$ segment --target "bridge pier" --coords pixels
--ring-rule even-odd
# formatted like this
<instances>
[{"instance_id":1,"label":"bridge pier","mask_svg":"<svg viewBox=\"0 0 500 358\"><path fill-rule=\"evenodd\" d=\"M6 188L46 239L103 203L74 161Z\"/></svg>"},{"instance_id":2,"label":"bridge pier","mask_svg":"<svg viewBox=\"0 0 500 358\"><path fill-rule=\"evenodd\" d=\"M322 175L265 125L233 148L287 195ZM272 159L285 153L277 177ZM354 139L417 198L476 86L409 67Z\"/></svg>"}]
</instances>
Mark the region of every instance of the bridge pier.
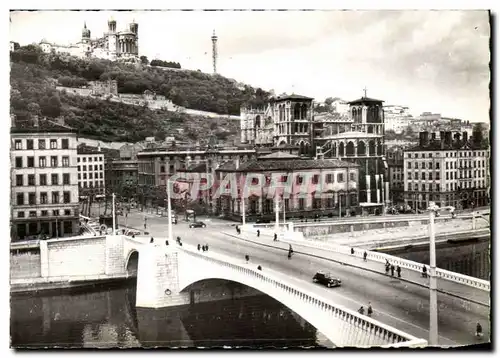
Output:
<instances>
[{"instance_id":1,"label":"bridge pier","mask_svg":"<svg viewBox=\"0 0 500 358\"><path fill-rule=\"evenodd\" d=\"M153 308L168 307L188 304L190 300L189 292L180 292L179 287L178 266L179 252L174 248L165 249L154 245L146 245L140 250L139 257L137 279L137 285L136 306L144 308Z\"/></svg>"}]
</instances>

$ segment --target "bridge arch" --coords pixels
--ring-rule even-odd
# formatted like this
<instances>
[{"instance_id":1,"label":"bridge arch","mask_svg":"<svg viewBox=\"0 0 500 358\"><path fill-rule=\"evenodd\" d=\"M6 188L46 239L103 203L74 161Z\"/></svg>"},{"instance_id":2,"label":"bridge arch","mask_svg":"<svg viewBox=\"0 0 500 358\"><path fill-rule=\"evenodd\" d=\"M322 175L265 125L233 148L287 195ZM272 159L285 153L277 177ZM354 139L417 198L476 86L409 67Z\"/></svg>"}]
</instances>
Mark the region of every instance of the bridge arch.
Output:
<instances>
[{"instance_id":1,"label":"bridge arch","mask_svg":"<svg viewBox=\"0 0 500 358\"><path fill-rule=\"evenodd\" d=\"M124 262L124 269L126 273L130 276L137 276L138 269L139 255L139 251L135 249L131 249L128 253L126 258Z\"/></svg>"}]
</instances>

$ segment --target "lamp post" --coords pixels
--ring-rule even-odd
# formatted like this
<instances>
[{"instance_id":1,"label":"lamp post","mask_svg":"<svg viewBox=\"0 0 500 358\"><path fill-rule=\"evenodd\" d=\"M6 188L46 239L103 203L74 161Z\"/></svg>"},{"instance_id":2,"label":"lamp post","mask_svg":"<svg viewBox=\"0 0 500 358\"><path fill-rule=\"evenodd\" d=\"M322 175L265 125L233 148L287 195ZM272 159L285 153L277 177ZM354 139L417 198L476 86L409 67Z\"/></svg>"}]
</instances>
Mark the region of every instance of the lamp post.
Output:
<instances>
[{"instance_id":1,"label":"lamp post","mask_svg":"<svg viewBox=\"0 0 500 358\"><path fill-rule=\"evenodd\" d=\"M172 219L171 210L172 212L171 205L170 186L170 179L167 179L167 208L168 228L168 237L169 241L173 241L172 226Z\"/></svg>"},{"instance_id":2,"label":"lamp post","mask_svg":"<svg viewBox=\"0 0 500 358\"><path fill-rule=\"evenodd\" d=\"M112 227L113 225L112 231L112 235L115 235L116 233L116 227L115 218L116 220L115 211L115 193L112 193Z\"/></svg>"},{"instance_id":3,"label":"lamp post","mask_svg":"<svg viewBox=\"0 0 500 358\"><path fill-rule=\"evenodd\" d=\"M438 346L438 320L437 297L437 288L436 265L435 229L434 225L436 213L443 210L449 210L453 219L455 216L454 212L455 208L453 206L449 206L441 208L432 201L430 201L428 209L429 213L429 231L430 245L429 250L430 256L430 260L429 264L430 268L429 272L430 280L429 284L430 294L430 315L429 322L430 326L429 331L429 344L432 346Z\"/></svg>"},{"instance_id":4,"label":"lamp post","mask_svg":"<svg viewBox=\"0 0 500 358\"><path fill-rule=\"evenodd\" d=\"M275 232L278 233L279 229L279 208L278 195L276 192L275 199Z\"/></svg>"}]
</instances>

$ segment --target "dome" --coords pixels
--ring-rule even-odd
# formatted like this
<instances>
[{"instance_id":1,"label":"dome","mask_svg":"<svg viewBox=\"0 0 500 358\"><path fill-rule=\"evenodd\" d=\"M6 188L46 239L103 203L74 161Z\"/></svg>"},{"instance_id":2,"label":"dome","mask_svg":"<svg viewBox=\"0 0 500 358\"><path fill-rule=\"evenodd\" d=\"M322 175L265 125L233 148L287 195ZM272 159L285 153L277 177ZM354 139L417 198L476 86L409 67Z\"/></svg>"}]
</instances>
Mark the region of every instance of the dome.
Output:
<instances>
[{"instance_id":1,"label":"dome","mask_svg":"<svg viewBox=\"0 0 500 358\"><path fill-rule=\"evenodd\" d=\"M112 19L114 18L112 17L108 20L108 24L116 24L116 20Z\"/></svg>"}]
</instances>

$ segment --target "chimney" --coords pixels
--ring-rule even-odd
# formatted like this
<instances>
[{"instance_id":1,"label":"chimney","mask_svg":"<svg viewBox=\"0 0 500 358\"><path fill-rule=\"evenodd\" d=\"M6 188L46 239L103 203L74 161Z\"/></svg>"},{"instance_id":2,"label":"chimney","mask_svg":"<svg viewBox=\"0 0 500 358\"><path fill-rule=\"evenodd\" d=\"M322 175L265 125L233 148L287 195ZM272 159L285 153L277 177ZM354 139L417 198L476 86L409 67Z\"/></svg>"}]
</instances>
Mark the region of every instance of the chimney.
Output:
<instances>
[{"instance_id":1,"label":"chimney","mask_svg":"<svg viewBox=\"0 0 500 358\"><path fill-rule=\"evenodd\" d=\"M100 142L98 142L97 151L100 152L101 152L101 146Z\"/></svg>"},{"instance_id":2,"label":"chimney","mask_svg":"<svg viewBox=\"0 0 500 358\"><path fill-rule=\"evenodd\" d=\"M429 133L428 131L424 131L423 134L423 142L424 146L428 146L429 144Z\"/></svg>"},{"instance_id":3,"label":"chimney","mask_svg":"<svg viewBox=\"0 0 500 358\"><path fill-rule=\"evenodd\" d=\"M462 139L465 145L468 141L468 134L465 130L462 134Z\"/></svg>"},{"instance_id":4,"label":"chimney","mask_svg":"<svg viewBox=\"0 0 500 358\"><path fill-rule=\"evenodd\" d=\"M452 132L448 131L446 131L445 134L445 143L443 143L447 146L451 146L452 144Z\"/></svg>"}]
</instances>

